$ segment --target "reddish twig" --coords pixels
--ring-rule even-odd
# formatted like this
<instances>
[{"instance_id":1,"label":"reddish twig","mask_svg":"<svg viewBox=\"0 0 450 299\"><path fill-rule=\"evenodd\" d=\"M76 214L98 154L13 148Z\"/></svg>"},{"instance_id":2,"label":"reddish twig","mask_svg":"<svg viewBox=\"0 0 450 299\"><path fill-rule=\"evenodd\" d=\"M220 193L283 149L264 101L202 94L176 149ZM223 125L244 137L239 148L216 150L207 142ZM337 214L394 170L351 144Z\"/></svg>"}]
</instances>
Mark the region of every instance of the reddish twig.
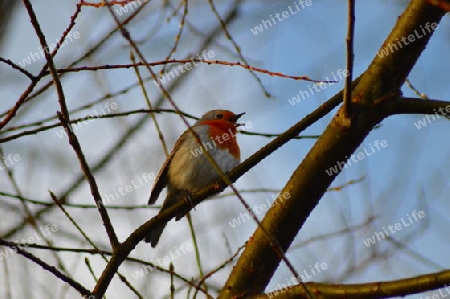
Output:
<instances>
[{"instance_id":1,"label":"reddish twig","mask_svg":"<svg viewBox=\"0 0 450 299\"><path fill-rule=\"evenodd\" d=\"M307 76L298 76L286 75L280 72L275 72L260 68L248 65L243 64L240 62L232 62L216 60L188 59L172 59L168 61L161 61L149 63L141 62L134 64L124 64L108 65L94 66L90 67L88 66L73 68L65 69L58 69L57 72L60 73L76 72L81 71L93 71L111 69L123 69L132 68L138 66L147 66L147 67L160 65L173 64L203 63L209 65L214 64L221 65L236 66L262 73L269 75L273 77L278 77L296 80L301 80L313 82L318 83L335 83L338 81L312 79Z\"/></svg>"}]
</instances>

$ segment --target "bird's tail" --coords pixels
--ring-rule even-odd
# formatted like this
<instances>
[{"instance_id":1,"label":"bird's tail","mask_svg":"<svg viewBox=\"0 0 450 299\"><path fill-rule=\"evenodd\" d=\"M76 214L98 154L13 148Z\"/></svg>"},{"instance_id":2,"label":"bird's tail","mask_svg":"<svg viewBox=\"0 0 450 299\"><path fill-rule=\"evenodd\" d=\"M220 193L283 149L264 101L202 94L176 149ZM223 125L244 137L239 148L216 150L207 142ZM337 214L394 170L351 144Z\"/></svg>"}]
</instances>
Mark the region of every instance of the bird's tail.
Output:
<instances>
[{"instance_id":1,"label":"bird's tail","mask_svg":"<svg viewBox=\"0 0 450 299\"><path fill-rule=\"evenodd\" d=\"M185 192L170 192L168 189L168 193L159 213L166 209L174 204L175 204L181 200L185 200L186 194ZM153 230L145 237L144 241L148 243L151 243L151 245L154 249L158 243L162 233L167 224L167 222L165 222L157 227ZM177 221L181 219L190 209L186 209L188 210L183 211L176 216Z\"/></svg>"},{"instance_id":2,"label":"bird's tail","mask_svg":"<svg viewBox=\"0 0 450 299\"><path fill-rule=\"evenodd\" d=\"M165 223L155 228L150 234L145 237L144 241L148 243L151 243L152 248L155 248L158 243L162 233L167 224L168 223Z\"/></svg>"}]
</instances>

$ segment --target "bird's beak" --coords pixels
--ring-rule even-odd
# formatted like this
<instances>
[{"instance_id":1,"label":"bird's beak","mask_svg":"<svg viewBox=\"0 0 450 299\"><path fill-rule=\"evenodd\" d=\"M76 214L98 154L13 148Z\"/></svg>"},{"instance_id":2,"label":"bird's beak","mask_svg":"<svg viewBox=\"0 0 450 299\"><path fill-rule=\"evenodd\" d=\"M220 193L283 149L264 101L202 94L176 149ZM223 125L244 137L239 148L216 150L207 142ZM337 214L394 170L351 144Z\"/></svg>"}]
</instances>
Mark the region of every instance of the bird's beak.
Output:
<instances>
[{"instance_id":1,"label":"bird's beak","mask_svg":"<svg viewBox=\"0 0 450 299\"><path fill-rule=\"evenodd\" d=\"M243 115L246 113L244 111L243 113L237 114L233 117L232 121L238 126L241 126L245 124L243 123L236 123L238 119Z\"/></svg>"}]
</instances>

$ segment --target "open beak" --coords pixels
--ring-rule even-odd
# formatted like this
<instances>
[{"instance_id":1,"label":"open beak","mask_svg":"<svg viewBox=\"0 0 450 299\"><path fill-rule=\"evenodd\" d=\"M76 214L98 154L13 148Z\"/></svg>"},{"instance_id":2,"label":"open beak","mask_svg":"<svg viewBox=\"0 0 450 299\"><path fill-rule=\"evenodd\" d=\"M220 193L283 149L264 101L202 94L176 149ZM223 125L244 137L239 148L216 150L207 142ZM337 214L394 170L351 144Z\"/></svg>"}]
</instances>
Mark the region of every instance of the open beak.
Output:
<instances>
[{"instance_id":1,"label":"open beak","mask_svg":"<svg viewBox=\"0 0 450 299\"><path fill-rule=\"evenodd\" d=\"M242 126L245 124L243 123L237 123L237 121L241 116L245 114L245 112L239 114L237 114L231 119L235 124L236 122L236 126Z\"/></svg>"}]
</instances>

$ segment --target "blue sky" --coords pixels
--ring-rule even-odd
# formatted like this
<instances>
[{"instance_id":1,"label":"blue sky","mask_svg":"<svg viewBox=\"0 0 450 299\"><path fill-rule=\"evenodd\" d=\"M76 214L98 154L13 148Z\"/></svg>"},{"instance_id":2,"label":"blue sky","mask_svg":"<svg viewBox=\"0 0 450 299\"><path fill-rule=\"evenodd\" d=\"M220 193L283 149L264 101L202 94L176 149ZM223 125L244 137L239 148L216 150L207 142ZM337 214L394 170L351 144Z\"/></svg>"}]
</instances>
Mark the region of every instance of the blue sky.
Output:
<instances>
[{"instance_id":1,"label":"blue sky","mask_svg":"<svg viewBox=\"0 0 450 299\"><path fill-rule=\"evenodd\" d=\"M358 151L385 139L388 146L346 168L331 185L336 186L364 177L363 181L349 186L338 192L328 192L313 212L292 246L312 237L362 223L370 216L378 217L372 225L341 238L332 238L292 250L288 255L300 273L317 262L325 262L330 267L312 280L353 283L397 279L441 270L449 267L448 251L450 246L446 239L443 228L448 226L449 157L448 121L443 119L432 122L419 130L414 124L425 116L415 115L392 116L381 123L381 127L371 132ZM312 5L256 35L250 30L272 15L287 10L294 2L246 2L239 11L240 17L228 28L250 65L289 75L322 79L345 68L346 0L331 6L324 1L313 0ZM343 81L334 84L293 106L288 102L300 92L308 89L313 83L256 74L273 98L266 98L260 86L249 72L238 67L201 65L193 69L184 84L171 95L182 110L198 116L211 109L223 108L246 113L243 119L252 123L252 132L281 133L343 88ZM22 138L3 145L4 153L20 154L22 158L13 168L26 196L49 201L47 189L61 193L79 173L78 163L65 138L59 138L54 130ZM255 223L247 222L235 230L227 223L245 210L235 197L227 198L201 204L192 215L197 229L207 270L217 265L217 260L225 260L230 255L223 245L225 234L233 251L247 239L255 229ZM154 125L147 123L143 130L135 136L105 169L96 175L102 194L109 193L145 172L157 173L164 158ZM357 1L356 17L354 77L364 72L405 7L407 1L364 1ZM414 86L433 99L448 100L450 96L448 77L450 70L449 18L445 16L409 77ZM240 188L282 188L294 170L314 143L314 139L291 141L251 170L235 184ZM62 82L69 107L73 109L97 99L108 92L113 93L137 81L133 69L68 74ZM163 60L172 46L178 29L179 19L173 18L150 37L151 30L158 21L159 4L152 4L128 27L134 40L146 39L140 47L149 62ZM399 222L414 211L425 210L425 218L395 233L393 237L401 240L426 223L429 227L407 244L410 250L398 250L387 258L377 260L357 269L350 275L343 275L350 265L359 265L373 252L362 243L385 226ZM74 29L81 36L64 47L56 58L57 67L63 67L90 48L113 24L106 10L86 7ZM96 120L76 131L89 162L96 162L138 116L109 120ZM39 44L23 7L15 12L1 56L19 62L38 50ZM73 12L75 1L56 2L44 0L33 5L48 41L55 41L66 27ZM174 238L163 237L157 251L149 251L147 244L139 244L133 255L149 260L189 239L186 220L170 223L166 233ZM129 64L129 50L124 40L118 34L104 48L81 65ZM0 85L3 91L4 110L15 102L28 84L25 77L1 64L0 69ZM55 90L50 91L38 98L38 102L18 118L14 124L28 123L54 114L58 107ZM122 239L152 215L155 211L142 210L129 212L112 211L111 216ZM203 2L190 2L188 21L203 32L209 32L217 22L209 7ZM141 91L136 88L111 100L120 112L147 107ZM170 148L185 127L176 115L157 115ZM213 50L217 60L236 61L240 60L231 42L222 34L207 50ZM172 57L181 58L195 55L202 39L185 28L178 51ZM77 218L93 236L101 236L100 244L108 243L97 214L91 210L87 216ZM246 158L270 140L263 137L240 135L242 159ZM116 204L144 204L148 199L151 183L120 198ZM266 290L272 290L292 275L282 264ZM319 135L332 117L332 112L305 131L305 135ZM79 203L93 203L85 184L71 196ZM272 194L243 194L251 206L265 202ZM88 286L93 284L85 268L78 266L75 276ZM17 215L8 214L0 222L0 231L4 231L17 221ZM193 256L176 260L180 269L195 266ZM152 101L161 93L152 82L146 84ZM66 223L60 212L54 212L44 221ZM36 74L44 63L43 58L25 68ZM376 244L379 251L392 248L392 244L384 239ZM101 110L104 106L99 104L73 117L78 117ZM228 274L229 269L218 274L212 281L218 285ZM0 190L11 191L12 187L4 177L0 182ZM61 238L66 246L80 246L79 242ZM116 284L113 289L120 294L127 294L127 290ZM407 87L403 87L404 96L412 97L416 95ZM224 14L229 4L217 3L219 11ZM95 261L98 273L103 269L103 262ZM154 281L167 284L166 277L156 277ZM432 261L422 262L411 251ZM124 271L133 272L137 267L126 266ZM68 262L75 263L74 255L67 255ZM43 277L40 282L44 285L52 280ZM145 289L145 280L136 284ZM162 107L171 107L167 100ZM407 298L421 298L422 294ZM24 237L32 231L23 231Z\"/></svg>"}]
</instances>

